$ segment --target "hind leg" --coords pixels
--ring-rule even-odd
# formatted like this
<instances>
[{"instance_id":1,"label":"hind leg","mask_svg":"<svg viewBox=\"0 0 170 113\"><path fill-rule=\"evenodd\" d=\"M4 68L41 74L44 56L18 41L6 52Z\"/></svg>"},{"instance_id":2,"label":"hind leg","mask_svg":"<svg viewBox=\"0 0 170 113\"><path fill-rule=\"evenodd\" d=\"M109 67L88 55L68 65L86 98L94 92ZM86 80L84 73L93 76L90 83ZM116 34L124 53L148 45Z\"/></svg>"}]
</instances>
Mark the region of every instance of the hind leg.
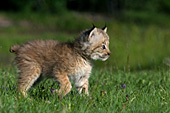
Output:
<instances>
[{"instance_id":1,"label":"hind leg","mask_svg":"<svg viewBox=\"0 0 170 113\"><path fill-rule=\"evenodd\" d=\"M25 98L27 95L26 91L29 89L40 76L41 72L41 70L38 66L30 65L29 66L25 66L20 69L18 83L18 91L22 93Z\"/></svg>"}]
</instances>

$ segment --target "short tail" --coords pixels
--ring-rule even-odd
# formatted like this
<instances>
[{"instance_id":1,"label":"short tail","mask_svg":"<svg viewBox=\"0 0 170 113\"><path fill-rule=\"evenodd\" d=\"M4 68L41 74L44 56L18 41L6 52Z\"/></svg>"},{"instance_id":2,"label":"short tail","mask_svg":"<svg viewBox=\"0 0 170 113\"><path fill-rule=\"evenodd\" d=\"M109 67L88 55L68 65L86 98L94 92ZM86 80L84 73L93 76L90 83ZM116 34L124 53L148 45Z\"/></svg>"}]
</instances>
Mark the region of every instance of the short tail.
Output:
<instances>
[{"instance_id":1,"label":"short tail","mask_svg":"<svg viewBox=\"0 0 170 113\"><path fill-rule=\"evenodd\" d=\"M21 47L18 45L13 45L15 46L11 46L9 51L12 53L14 53Z\"/></svg>"}]
</instances>

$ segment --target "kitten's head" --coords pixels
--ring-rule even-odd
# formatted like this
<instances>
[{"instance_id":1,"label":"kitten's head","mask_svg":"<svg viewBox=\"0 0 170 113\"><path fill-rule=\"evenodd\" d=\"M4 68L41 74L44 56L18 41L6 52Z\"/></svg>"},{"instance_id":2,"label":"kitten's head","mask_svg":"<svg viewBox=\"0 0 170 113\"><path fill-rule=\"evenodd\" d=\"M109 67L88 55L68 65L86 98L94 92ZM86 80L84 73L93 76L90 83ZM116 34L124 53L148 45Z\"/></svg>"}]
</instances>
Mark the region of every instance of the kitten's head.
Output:
<instances>
[{"instance_id":1,"label":"kitten's head","mask_svg":"<svg viewBox=\"0 0 170 113\"><path fill-rule=\"evenodd\" d=\"M110 55L109 44L109 37L106 32L107 32L107 28L106 26L101 29L100 28L96 28L94 25L93 28L90 29L83 32L82 33L78 39L75 41L79 42L80 46L79 47L83 53L85 55L89 57L94 60L100 60L104 61L107 60Z\"/></svg>"}]
</instances>

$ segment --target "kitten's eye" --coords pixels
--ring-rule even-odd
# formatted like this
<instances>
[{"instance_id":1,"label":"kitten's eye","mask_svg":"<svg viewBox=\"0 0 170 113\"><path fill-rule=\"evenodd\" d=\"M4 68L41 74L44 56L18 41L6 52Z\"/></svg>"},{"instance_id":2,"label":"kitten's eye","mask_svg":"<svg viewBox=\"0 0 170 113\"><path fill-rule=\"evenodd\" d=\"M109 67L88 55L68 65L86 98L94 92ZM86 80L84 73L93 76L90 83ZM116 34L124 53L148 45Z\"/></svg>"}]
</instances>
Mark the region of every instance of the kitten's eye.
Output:
<instances>
[{"instance_id":1,"label":"kitten's eye","mask_svg":"<svg viewBox=\"0 0 170 113\"><path fill-rule=\"evenodd\" d=\"M102 49L106 49L105 45L102 45Z\"/></svg>"}]
</instances>

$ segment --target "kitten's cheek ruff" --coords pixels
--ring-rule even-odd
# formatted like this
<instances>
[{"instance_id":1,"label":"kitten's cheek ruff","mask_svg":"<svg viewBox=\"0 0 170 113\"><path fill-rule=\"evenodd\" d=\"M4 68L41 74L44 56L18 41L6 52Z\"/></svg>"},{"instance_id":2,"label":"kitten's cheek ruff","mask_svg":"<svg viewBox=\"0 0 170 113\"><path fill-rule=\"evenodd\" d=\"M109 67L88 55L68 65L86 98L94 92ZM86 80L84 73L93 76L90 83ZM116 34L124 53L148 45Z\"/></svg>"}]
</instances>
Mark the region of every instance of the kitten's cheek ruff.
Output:
<instances>
[{"instance_id":1,"label":"kitten's cheek ruff","mask_svg":"<svg viewBox=\"0 0 170 113\"><path fill-rule=\"evenodd\" d=\"M96 60L98 60L100 58L96 56L91 56L91 59Z\"/></svg>"}]
</instances>

